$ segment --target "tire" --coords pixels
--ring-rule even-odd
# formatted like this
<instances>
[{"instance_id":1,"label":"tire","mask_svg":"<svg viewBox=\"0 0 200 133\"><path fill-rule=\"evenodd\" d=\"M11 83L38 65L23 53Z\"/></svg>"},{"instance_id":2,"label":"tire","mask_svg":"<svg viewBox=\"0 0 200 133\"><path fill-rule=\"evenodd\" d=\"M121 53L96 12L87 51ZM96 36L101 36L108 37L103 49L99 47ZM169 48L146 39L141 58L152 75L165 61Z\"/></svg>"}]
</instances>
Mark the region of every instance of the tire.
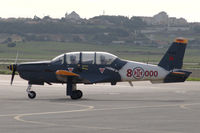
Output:
<instances>
[{"instance_id":1,"label":"tire","mask_svg":"<svg viewBox=\"0 0 200 133\"><path fill-rule=\"evenodd\" d=\"M82 91L78 90L76 90L72 92L71 99L76 100L81 98L83 94Z\"/></svg>"},{"instance_id":2,"label":"tire","mask_svg":"<svg viewBox=\"0 0 200 133\"><path fill-rule=\"evenodd\" d=\"M28 94L28 96L30 99L34 99L36 97L36 93L34 91L30 91Z\"/></svg>"}]
</instances>

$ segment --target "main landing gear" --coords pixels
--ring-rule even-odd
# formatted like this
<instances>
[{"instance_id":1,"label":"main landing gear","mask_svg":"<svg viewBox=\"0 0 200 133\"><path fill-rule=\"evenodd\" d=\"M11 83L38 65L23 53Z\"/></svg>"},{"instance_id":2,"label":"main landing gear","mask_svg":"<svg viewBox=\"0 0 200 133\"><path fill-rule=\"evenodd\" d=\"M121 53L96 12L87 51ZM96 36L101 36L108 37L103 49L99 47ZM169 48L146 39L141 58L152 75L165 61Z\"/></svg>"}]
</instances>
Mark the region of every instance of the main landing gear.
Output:
<instances>
[{"instance_id":1,"label":"main landing gear","mask_svg":"<svg viewBox=\"0 0 200 133\"><path fill-rule=\"evenodd\" d=\"M77 89L76 84L73 83L71 78L69 78L67 84L66 91L66 95L71 97L71 99L75 100L80 99L83 95L82 91L78 90Z\"/></svg>"},{"instance_id":2,"label":"main landing gear","mask_svg":"<svg viewBox=\"0 0 200 133\"><path fill-rule=\"evenodd\" d=\"M28 94L28 96L30 99L34 99L36 96L36 92L35 91L31 91L31 89L32 85L30 84L29 83L27 90L26 90Z\"/></svg>"}]
</instances>

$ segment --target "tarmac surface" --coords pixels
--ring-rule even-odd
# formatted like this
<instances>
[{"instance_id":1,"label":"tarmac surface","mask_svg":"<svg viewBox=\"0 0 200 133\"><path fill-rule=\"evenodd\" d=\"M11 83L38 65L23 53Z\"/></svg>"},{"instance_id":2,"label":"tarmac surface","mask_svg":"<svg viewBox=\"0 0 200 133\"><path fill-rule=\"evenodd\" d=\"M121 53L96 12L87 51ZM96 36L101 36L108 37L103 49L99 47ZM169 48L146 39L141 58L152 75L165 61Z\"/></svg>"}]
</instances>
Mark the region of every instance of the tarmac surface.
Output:
<instances>
[{"instance_id":1,"label":"tarmac surface","mask_svg":"<svg viewBox=\"0 0 200 133\"><path fill-rule=\"evenodd\" d=\"M200 82L190 82L170 84L152 84L148 82L133 82L134 87L130 87L128 83L120 83L115 86L108 84L86 85L78 85L78 88L83 91L84 95L82 99L78 100L72 100L68 97L65 96L65 85L57 85L33 86L33 90L37 92L37 97L33 100L28 99L26 92L27 82L21 79L16 75L13 86L10 86L10 76L0 75L0 133L65 133L128 133L200 133Z\"/></svg>"}]
</instances>

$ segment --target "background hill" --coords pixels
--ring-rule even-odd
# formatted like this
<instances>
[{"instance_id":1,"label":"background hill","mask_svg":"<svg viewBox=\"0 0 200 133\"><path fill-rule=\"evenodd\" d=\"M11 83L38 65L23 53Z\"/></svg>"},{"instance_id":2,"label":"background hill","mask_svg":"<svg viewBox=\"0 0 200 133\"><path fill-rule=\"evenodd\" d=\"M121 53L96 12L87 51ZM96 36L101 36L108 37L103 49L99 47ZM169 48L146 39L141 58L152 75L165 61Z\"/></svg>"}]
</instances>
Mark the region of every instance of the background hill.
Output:
<instances>
[{"instance_id":1,"label":"background hill","mask_svg":"<svg viewBox=\"0 0 200 133\"><path fill-rule=\"evenodd\" d=\"M184 62L185 62L184 67L189 69L194 68L200 68L200 23L189 23L183 18L176 18L170 17L164 12L160 12L152 17L138 16L134 16L130 18L125 16L105 16L107 15L98 16L88 19L82 19L76 12L72 12L64 17L60 19L52 18L48 16L41 18L34 16L34 18L0 18L0 70L4 70L6 65L1 64L8 64L12 62L16 55L17 51L19 51L19 55L20 61L26 61L50 59L59 54L71 51L88 51L92 50L97 51L105 51L113 53L122 58L145 62L152 62L156 64L161 58L173 40L175 38L181 36L189 39L189 43Z\"/></svg>"},{"instance_id":2,"label":"background hill","mask_svg":"<svg viewBox=\"0 0 200 133\"><path fill-rule=\"evenodd\" d=\"M199 48L200 38L200 23L189 23L183 18L179 18L169 17L166 12L161 12L157 14L152 17L134 16L130 18L123 16L105 16L107 15L98 16L88 19L82 19L75 11L70 14L66 14L64 18L58 19L52 18L48 16L41 18L34 16L34 18L10 18L6 19L2 18L0 20L0 43L22 42L29 41L44 41L67 42L89 43L92 44L129 44L134 45L153 46L164 47L171 42L171 40L178 36L186 37L191 41L189 47L195 48Z\"/></svg>"}]
</instances>

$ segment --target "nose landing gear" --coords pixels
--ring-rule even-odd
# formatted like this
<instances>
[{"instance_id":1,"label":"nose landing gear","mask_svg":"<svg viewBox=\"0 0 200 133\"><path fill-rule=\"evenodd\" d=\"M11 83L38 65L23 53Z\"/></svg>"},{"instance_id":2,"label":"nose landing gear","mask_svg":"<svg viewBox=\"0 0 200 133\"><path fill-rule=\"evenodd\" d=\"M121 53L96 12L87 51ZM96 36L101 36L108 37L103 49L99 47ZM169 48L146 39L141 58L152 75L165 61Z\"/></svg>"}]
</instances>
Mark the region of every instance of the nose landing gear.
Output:
<instances>
[{"instance_id":1,"label":"nose landing gear","mask_svg":"<svg viewBox=\"0 0 200 133\"><path fill-rule=\"evenodd\" d=\"M29 84L26 90L27 94L28 92L28 96L30 99L34 99L36 96L36 92L35 91L31 91L31 89L32 85L30 84Z\"/></svg>"}]
</instances>

